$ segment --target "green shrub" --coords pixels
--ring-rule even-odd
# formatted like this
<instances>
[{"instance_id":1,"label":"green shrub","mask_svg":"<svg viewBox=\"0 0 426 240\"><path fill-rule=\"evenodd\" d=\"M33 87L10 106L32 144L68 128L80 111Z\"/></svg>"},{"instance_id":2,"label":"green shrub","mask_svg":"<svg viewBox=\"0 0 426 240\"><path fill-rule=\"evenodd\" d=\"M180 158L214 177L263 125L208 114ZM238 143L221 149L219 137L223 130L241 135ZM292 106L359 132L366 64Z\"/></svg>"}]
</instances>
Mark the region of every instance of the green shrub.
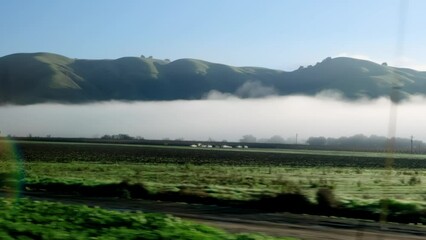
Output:
<instances>
[{"instance_id":1,"label":"green shrub","mask_svg":"<svg viewBox=\"0 0 426 240\"><path fill-rule=\"evenodd\" d=\"M319 188L316 193L316 199L318 206L322 207L323 208L333 208L338 206L339 205L334 193L333 189L326 187L321 187L323 188Z\"/></svg>"},{"instance_id":2,"label":"green shrub","mask_svg":"<svg viewBox=\"0 0 426 240\"><path fill-rule=\"evenodd\" d=\"M409 178L408 184L411 186L421 184L421 180L420 177L413 176Z\"/></svg>"}]
</instances>

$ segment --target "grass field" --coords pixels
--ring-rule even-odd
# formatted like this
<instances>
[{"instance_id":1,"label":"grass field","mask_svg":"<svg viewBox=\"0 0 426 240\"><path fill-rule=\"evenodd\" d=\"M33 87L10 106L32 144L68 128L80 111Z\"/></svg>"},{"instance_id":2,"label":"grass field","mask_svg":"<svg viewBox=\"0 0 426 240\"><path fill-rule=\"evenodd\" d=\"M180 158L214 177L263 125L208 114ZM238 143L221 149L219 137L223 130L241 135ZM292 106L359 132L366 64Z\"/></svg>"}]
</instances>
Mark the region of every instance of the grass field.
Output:
<instances>
[{"instance_id":1,"label":"grass field","mask_svg":"<svg viewBox=\"0 0 426 240\"><path fill-rule=\"evenodd\" d=\"M426 160L423 155L398 154L394 161L394 169L385 170L385 161L389 155L384 153L368 153L309 150L278 150L274 149L224 150L197 149L184 147L88 144L18 142L21 155L23 174L26 184L52 183L81 184L91 186L110 184L141 184L151 193L176 192L176 193L187 192L224 200L242 200L247 201L276 196L282 193L301 193L315 203L318 190L325 187L332 189L340 202L350 205L355 201L359 204L375 204L381 199L392 199L416 205L418 209L426 209ZM0 167L4 170L11 166L4 155Z\"/></svg>"},{"instance_id":2,"label":"grass field","mask_svg":"<svg viewBox=\"0 0 426 240\"><path fill-rule=\"evenodd\" d=\"M396 167L391 171L385 170L384 162L388 154L380 153L349 152L309 150L260 150L256 149L242 150L209 150L177 147L120 145L41 143L23 142L19 144L24 162L25 177L28 182L45 181L83 182L89 184L111 183L123 181L146 184L152 191L177 190L185 187L207 192L216 196L233 199L249 199L261 194L273 194L292 188L299 188L313 199L315 189L325 186L333 187L339 197L346 198L378 199L385 197L422 202L426 200L426 164L425 155L398 154L395 163Z\"/></svg>"},{"instance_id":3,"label":"grass field","mask_svg":"<svg viewBox=\"0 0 426 240\"><path fill-rule=\"evenodd\" d=\"M254 167L213 165L143 164L131 164L127 163L115 164L75 162L67 164L57 163L24 163L26 182L40 182L44 181L94 184L117 183L124 181L131 183L144 183L152 192L165 191L178 191L183 188L205 192L215 197L229 199L252 199L264 195L272 195L282 192L299 189L313 199L317 189L321 187L331 187L340 198L378 199L383 198L390 198L421 202L426 202L426 170L416 170L408 169L394 170L388 175L388 170L374 169L312 167L276 167L272 168L266 167Z\"/></svg>"}]
</instances>

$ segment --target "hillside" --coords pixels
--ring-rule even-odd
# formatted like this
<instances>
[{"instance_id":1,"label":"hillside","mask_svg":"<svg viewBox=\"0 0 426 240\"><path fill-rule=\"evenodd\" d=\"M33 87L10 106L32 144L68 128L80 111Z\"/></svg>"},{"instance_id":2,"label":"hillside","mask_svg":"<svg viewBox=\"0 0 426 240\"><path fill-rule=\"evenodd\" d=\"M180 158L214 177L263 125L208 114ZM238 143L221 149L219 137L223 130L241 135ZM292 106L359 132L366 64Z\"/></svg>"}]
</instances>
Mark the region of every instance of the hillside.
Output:
<instances>
[{"instance_id":1,"label":"hillside","mask_svg":"<svg viewBox=\"0 0 426 240\"><path fill-rule=\"evenodd\" d=\"M410 69L396 68L368 61L342 57L336 58L328 58L313 66L302 67L297 70L290 72L254 67L235 67L192 59L180 59L172 62L165 60L141 57L126 57L113 60L95 60L73 59L50 53L20 53L6 56L0 58L0 104L29 104L47 102L80 103L96 101L119 100L125 101L148 100L201 99L209 95L212 91L235 95L242 98L263 97L269 95L289 95L293 94L314 95L327 90L339 91L342 96L348 99L356 99L364 97L373 98L388 96L393 86L401 89L401 98L414 94L424 94L426 90L426 73Z\"/></svg>"}]
</instances>

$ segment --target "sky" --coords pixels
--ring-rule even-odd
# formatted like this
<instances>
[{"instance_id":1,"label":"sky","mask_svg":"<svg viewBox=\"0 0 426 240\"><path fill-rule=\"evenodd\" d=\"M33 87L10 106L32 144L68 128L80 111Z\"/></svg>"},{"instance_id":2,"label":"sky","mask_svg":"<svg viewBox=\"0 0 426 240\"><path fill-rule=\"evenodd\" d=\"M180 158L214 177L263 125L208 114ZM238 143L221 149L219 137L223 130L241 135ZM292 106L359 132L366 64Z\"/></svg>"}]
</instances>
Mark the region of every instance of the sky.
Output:
<instances>
[{"instance_id":1,"label":"sky","mask_svg":"<svg viewBox=\"0 0 426 240\"><path fill-rule=\"evenodd\" d=\"M125 1L111 0L81 0L65 1L43 0L34 1L24 0L0 1L0 56L21 52L53 52L74 58L93 59L113 59L125 56L152 56L161 59L195 58L237 66L257 66L291 71L299 67L314 64L328 57L347 56L372 60L376 62L386 62L390 65L404 66L426 71L426 31L423 31L426 21L424 13L426 1L418 0L403 1L397 0L325 0L319 1L309 0L213 0L129 0Z\"/></svg>"}]
</instances>

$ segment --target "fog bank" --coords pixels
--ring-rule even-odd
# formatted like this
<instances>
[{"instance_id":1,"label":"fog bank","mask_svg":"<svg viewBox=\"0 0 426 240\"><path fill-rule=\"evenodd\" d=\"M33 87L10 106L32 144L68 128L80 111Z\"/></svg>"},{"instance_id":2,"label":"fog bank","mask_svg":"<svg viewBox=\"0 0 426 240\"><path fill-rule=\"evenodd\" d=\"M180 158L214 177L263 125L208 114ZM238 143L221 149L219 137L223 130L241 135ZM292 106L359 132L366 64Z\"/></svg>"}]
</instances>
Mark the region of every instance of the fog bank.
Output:
<instances>
[{"instance_id":1,"label":"fog bank","mask_svg":"<svg viewBox=\"0 0 426 240\"><path fill-rule=\"evenodd\" d=\"M319 136L332 137L349 136L360 133L367 135L373 134L387 137L390 107L390 103L388 99L368 100L349 102L323 97L290 96L292 97L275 97L259 99L246 99L230 98L211 100L175 101L155 102L107 102L79 105L41 104L25 106L0 106L0 127L1 135L31 136L80 137L99 137L105 134L115 134L122 133L149 139L182 138L189 140L206 140L210 138L218 141L222 140L237 141L244 135L251 134L258 138L269 138L274 135L279 135L290 141L297 133L300 139L306 139L310 136ZM426 140L426 132L422 123L426 123L426 99L422 97L414 97L410 100L397 106L397 116L396 137L408 137L414 135L415 139Z\"/></svg>"}]
</instances>

